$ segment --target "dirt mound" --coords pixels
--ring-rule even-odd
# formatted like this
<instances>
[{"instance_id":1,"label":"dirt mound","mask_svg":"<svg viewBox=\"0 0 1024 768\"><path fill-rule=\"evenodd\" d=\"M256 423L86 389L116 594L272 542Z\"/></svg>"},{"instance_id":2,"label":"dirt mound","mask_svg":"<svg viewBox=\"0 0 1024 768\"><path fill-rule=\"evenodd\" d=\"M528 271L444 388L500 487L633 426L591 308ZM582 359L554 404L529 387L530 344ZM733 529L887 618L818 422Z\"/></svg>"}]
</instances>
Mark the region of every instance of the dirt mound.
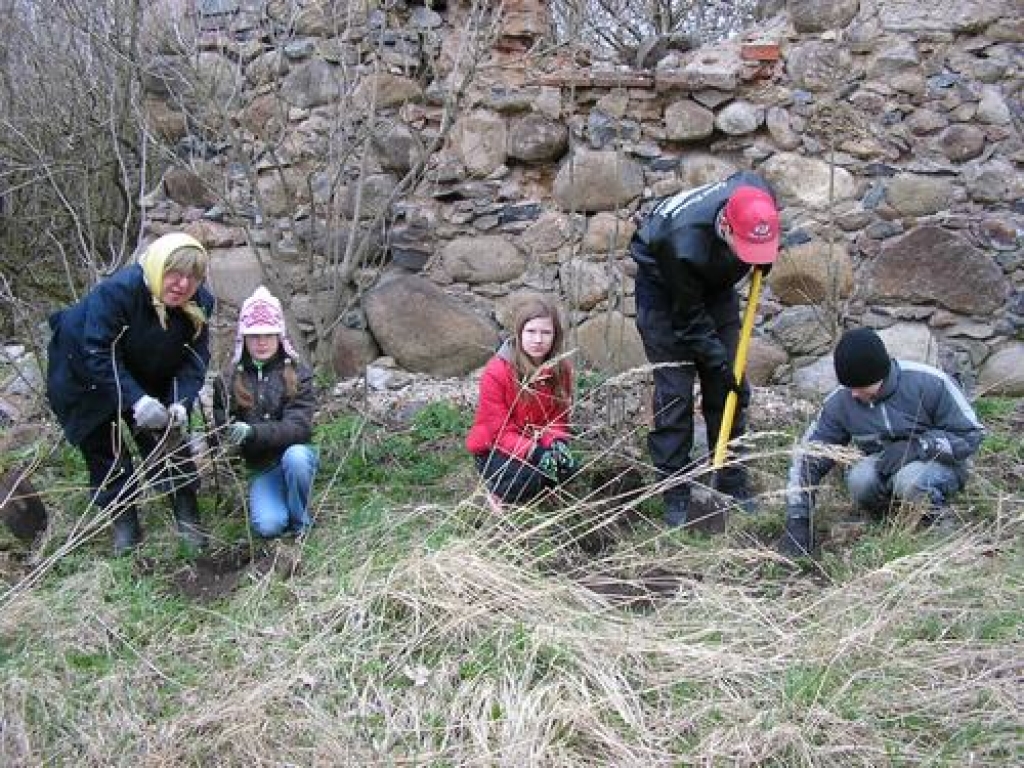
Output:
<instances>
[{"instance_id":1,"label":"dirt mound","mask_svg":"<svg viewBox=\"0 0 1024 768\"><path fill-rule=\"evenodd\" d=\"M272 572L285 579L291 578L299 569L299 555L286 546L275 546L269 549L256 549L245 543L203 555L171 572L169 576L169 584L172 591L197 602L208 603L221 599L230 595L250 578L259 579Z\"/></svg>"}]
</instances>

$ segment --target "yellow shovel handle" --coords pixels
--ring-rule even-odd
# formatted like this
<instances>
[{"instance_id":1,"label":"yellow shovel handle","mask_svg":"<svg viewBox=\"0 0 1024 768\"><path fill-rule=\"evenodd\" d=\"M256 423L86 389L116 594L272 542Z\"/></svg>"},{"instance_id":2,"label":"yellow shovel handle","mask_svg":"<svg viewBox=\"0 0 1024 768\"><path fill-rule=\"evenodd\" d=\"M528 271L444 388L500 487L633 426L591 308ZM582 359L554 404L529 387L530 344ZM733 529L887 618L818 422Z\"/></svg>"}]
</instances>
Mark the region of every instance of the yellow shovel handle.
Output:
<instances>
[{"instance_id":1,"label":"yellow shovel handle","mask_svg":"<svg viewBox=\"0 0 1024 768\"><path fill-rule=\"evenodd\" d=\"M745 309L740 337L733 366L733 374L737 384L741 383L745 371L750 341L752 334L761 287L763 268L757 265L753 271L747 304ZM720 429L713 459L713 468L717 470L724 466L729 440L731 434L738 402L737 392L729 391L722 416Z\"/></svg>"}]
</instances>

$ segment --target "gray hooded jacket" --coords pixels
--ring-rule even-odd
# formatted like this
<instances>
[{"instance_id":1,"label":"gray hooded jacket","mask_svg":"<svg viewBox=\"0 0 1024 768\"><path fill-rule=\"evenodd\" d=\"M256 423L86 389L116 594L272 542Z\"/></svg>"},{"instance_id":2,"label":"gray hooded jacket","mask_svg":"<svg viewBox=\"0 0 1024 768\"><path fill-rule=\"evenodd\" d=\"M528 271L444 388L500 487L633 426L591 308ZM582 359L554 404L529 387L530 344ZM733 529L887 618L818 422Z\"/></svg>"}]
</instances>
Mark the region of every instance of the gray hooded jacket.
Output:
<instances>
[{"instance_id":1,"label":"gray hooded jacket","mask_svg":"<svg viewBox=\"0 0 1024 768\"><path fill-rule=\"evenodd\" d=\"M827 397L816 420L810 424L794 454L787 486L787 513L789 517L809 517L815 488L835 464L828 456L817 455L812 444L845 445L852 443L867 455L879 453L891 442L925 436L937 438L946 449L939 460L951 465L964 477L967 470L966 462L977 450L984 436L984 429L963 393L947 374L933 367L912 361L894 360L875 401L868 403L859 402L846 387L839 387Z\"/></svg>"}]
</instances>

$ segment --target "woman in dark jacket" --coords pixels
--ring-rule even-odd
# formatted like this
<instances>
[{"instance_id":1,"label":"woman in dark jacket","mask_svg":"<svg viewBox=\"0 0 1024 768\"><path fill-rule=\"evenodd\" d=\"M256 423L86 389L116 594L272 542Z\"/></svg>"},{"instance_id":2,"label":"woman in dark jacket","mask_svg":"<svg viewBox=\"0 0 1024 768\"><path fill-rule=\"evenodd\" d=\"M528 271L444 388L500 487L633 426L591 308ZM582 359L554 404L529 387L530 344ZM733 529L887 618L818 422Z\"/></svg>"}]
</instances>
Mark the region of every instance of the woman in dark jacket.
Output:
<instances>
[{"instance_id":1,"label":"woman in dark jacket","mask_svg":"<svg viewBox=\"0 0 1024 768\"><path fill-rule=\"evenodd\" d=\"M97 284L80 302L52 315L47 378L47 397L69 441L80 449L87 465L95 503L113 516L115 554L129 551L141 542L142 532L137 513L138 483L121 424L123 418L142 456L148 474L161 469L181 537L194 546L204 546L207 538L200 527L196 496L198 477L181 430L187 426L191 406L203 384L209 357L208 320L214 309L214 296L203 287L209 258L199 242L185 233L172 233L156 239L141 255L137 264L124 268Z\"/></svg>"},{"instance_id":2,"label":"woman in dark jacket","mask_svg":"<svg viewBox=\"0 0 1024 768\"><path fill-rule=\"evenodd\" d=\"M517 503L529 502L545 490L568 478L576 468L568 444L570 439L569 422L573 372L568 360L561 359L563 333L557 310L541 299L529 299L517 311L515 337L504 344L486 366L481 377L476 415L466 439L466 447L475 457L477 467L488 488L488 500L494 512L501 512L502 502Z\"/></svg>"},{"instance_id":3,"label":"woman in dark jacket","mask_svg":"<svg viewBox=\"0 0 1024 768\"><path fill-rule=\"evenodd\" d=\"M309 498L318 463L317 450L310 444L315 403L311 371L301 363L288 339L280 302L261 286L244 302L239 318L231 371L222 378L214 392L214 421L225 432L229 443L239 447L250 474L250 523L254 532L264 538L302 534L310 527Z\"/></svg>"}]
</instances>

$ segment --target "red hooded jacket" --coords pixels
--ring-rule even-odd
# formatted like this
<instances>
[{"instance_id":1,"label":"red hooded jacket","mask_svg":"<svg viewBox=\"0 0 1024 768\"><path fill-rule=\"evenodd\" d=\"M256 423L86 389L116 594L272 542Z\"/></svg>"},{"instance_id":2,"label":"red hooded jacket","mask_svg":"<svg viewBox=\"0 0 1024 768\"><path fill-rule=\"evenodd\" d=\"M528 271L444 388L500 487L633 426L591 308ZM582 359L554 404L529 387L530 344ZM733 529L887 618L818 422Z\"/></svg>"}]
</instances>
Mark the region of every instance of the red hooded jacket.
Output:
<instances>
[{"instance_id":1,"label":"red hooded jacket","mask_svg":"<svg viewBox=\"0 0 1024 768\"><path fill-rule=\"evenodd\" d=\"M537 445L547 449L555 439L568 440L570 435L568 421L571 403L569 397L560 400L555 394L552 377L540 375L534 379L529 387L521 387L517 379L514 366L510 360L508 347L504 347L487 364L482 374L479 387L479 398L474 422L466 438L466 447L474 455L486 455L493 449L528 461ZM566 366L571 383L572 371L567 362L562 362Z\"/></svg>"}]
</instances>

